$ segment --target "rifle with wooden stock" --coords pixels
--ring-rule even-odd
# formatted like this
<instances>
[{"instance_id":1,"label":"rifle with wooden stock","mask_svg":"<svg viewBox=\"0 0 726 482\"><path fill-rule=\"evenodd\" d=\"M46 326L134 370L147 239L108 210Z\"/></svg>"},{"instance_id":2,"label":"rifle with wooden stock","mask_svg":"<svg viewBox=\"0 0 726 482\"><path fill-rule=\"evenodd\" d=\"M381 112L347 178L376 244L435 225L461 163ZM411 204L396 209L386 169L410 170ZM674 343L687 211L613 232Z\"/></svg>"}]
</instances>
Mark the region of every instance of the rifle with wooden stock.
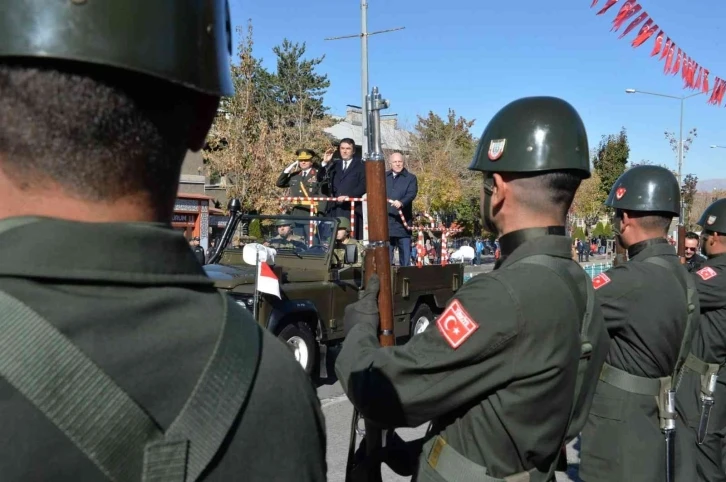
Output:
<instances>
[{"instance_id":1,"label":"rifle with wooden stock","mask_svg":"<svg viewBox=\"0 0 726 482\"><path fill-rule=\"evenodd\" d=\"M368 221L368 237L369 241L365 257L365 283L367 287L371 275L375 273L380 281L380 289L378 297L379 319L379 341L382 346L393 346L395 342L393 327L392 281L389 248L388 215L385 172L385 161L381 144L380 111L389 107L388 101L383 99L375 86L367 97L364 115L368 115L368 156L364 159L366 178ZM380 453L385 443L386 431L365 419L365 436L367 460L363 462L357 461L355 457L357 432L360 415L354 408L345 482L382 482Z\"/></svg>"}]
</instances>

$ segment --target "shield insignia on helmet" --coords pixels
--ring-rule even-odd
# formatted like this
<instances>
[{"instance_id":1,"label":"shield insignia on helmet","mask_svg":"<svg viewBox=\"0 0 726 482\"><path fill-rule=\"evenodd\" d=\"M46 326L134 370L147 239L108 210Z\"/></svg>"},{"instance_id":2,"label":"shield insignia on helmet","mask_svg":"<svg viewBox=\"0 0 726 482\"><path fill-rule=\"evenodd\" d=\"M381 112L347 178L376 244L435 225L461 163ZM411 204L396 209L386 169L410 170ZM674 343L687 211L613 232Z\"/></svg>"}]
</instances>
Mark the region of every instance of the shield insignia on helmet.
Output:
<instances>
[{"instance_id":1,"label":"shield insignia on helmet","mask_svg":"<svg viewBox=\"0 0 726 482\"><path fill-rule=\"evenodd\" d=\"M488 156L490 160L494 161L499 159L502 155L505 147L506 139L497 139L495 140L491 140L488 152Z\"/></svg>"},{"instance_id":2,"label":"shield insignia on helmet","mask_svg":"<svg viewBox=\"0 0 726 482\"><path fill-rule=\"evenodd\" d=\"M708 225L713 225L715 222L717 218L716 216L712 215L708 217L707 221L706 221Z\"/></svg>"},{"instance_id":3,"label":"shield insignia on helmet","mask_svg":"<svg viewBox=\"0 0 726 482\"><path fill-rule=\"evenodd\" d=\"M626 190L624 187L620 187L616 190L615 195L617 200L618 200L622 199L626 192Z\"/></svg>"}]
</instances>

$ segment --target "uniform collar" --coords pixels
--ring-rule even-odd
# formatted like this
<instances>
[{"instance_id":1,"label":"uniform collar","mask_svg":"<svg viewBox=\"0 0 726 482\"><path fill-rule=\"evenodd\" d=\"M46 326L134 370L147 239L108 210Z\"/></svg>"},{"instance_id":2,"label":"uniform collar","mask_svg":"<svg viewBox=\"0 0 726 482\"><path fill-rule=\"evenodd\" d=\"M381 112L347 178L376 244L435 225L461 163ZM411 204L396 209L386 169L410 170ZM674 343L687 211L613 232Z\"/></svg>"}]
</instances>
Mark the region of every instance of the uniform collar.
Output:
<instances>
[{"instance_id":1,"label":"uniform collar","mask_svg":"<svg viewBox=\"0 0 726 482\"><path fill-rule=\"evenodd\" d=\"M571 239L565 236L565 228L561 226L530 228L514 231L499 238L501 256L494 268L499 269L531 255L542 254L571 259Z\"/></svg>"},{"instance_id":2,"label":"uniform collar","mask_svg":"<svg viewBox=\"0 0 726 482\"><path fill-rule=\"evenodd\" d=\"M655 238L639 242L631 246L627 250L629 260L637 257L641 258L645 258L658 255L672 254L676 254L675 248L669 244L667 240L663 238Z\"/></svg>"},{"instance_id":3,"label":"uniform collar","mask_svg":"<svg viewBox=\"0 0 726 482\"><path fill-rule=\"evenodd\" d=\"M151 285L213 285L197 261L187 241L167 224L159 223L83 223L50 218L27 218L0 219L0 276L93 282Z\"/></svg>"}]
</instances>

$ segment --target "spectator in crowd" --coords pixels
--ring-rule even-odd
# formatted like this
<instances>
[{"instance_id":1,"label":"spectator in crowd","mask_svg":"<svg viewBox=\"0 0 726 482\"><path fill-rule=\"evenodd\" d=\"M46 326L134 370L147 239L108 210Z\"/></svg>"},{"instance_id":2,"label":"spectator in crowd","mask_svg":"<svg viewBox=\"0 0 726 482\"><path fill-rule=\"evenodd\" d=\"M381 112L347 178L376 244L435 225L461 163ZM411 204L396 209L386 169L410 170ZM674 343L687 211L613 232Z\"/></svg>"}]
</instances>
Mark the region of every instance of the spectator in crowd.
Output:
<instances>
[{"instance_id":1,"label":"spectator in crowd","mask_svg":"<svg viewBox=\"0 0 726 482\"><path fill-rule=\"evenodd\" d=\"M687 232L685 236L685 249L686 267L689 272L697 271L706 260L706 258L699 253L700 242L699 235L694 232Z\"/></svg>"},{"instance_id":2,"label":"spectator in crowd","mask_svg":"<svg viewBox=\"0 0 726 482\"><path fill-rule=\"evenodd\" d=\"M386 184L387 198L390 203L388 209L388 218L391 264L393 264L393 251L396 246L399 251L399 262L402 267L410 265L411 237L411 231L404 226L401 212L409 225L413 219L412 210L412 204L417 194L418 189L417 178L404 167L404 160L402 154L394 153L389 157L391 168L386 174Z\"/></svg>"}]
</instances>

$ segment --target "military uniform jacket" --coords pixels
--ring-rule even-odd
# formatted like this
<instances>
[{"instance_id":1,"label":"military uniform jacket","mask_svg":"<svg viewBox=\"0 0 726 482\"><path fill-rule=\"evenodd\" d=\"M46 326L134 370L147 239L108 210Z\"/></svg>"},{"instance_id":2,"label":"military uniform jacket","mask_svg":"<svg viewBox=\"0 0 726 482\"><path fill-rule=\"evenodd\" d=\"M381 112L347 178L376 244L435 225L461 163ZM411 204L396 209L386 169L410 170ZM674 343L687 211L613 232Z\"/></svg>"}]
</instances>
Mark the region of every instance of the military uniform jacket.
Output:
<instances>
[{"instance_id":1,"label":"military uniform jacket","mask_svg":"<svg viewBox=\"0 0 726 482\"><path fill-rule=\"evenodd\" d=\"M154 418L162 429L166 429L182 409L210 357L223 322L223 301L182 237L162 224L78 223L38 217L39 221L10 229L0 220L0 289L27 304L66 335L77 346ZM224 444L200 480L213 481L248 480L262 482L281 480L322 481L326 476L324 421L317 396L310 382L286 348L268 332L262 330L258 370L242 415L236 420ZM0 382L0 442L4 450L0 462L0 478L4 481L107 481L105 475L60 431L3 378ZM241 323L254 323L249 313L240 308L236 316Z\"/></svg>"},{"instance_id":2,"label":"military uniform jacket","mask_svg":"<svg viewBox=\"0 0 726 482\"><path fill-rule=\"evenodd\" d=\"M726 482L726 474L723 469L722 460L726 453L722 448L723 431L726 427L726 370L722 367L726 362L726 255L720 255L705 261L701 267L691 274L695 279L699 297L700 313L699 323L692 342L691 351L697 358L705 362L721 365L718 382L714 396L715 402L711 410L708 426L708 433L702 445L695 445L697 451L698 481ZM700 410L701 382L700 375L686 369L684 373L683 380L677 394L677 403L680 416L687 422L695 436L700 420Z\"/></svg>"},{"instance_id":3,"label":"military uniform jacket","mask_svg":"<svg viewBox=\"0 0 726 482\"><path fill-rule=\"evenodd\" d=\"M288 173L282 172L275 185L280 188L289 188L289 197L318 197L327 196L323 192L326 185L324 177L325 171L311 166L306 176L302 171ZM309 215L309 204L303 203L294 203L296 211L306 210L308 212L302 215ZM318 212L325 212L326 208L326 202L317 202Z\"/></svg>"},{"instance_id":4,"label":"military uniform jacket","mask_svg":"<svg viewBox=\"0 0 726 482\"><path fill-rule=\"evenodd\" d=\"M680 267L675 250L664 238L641 242L629 249L629 261L593 278L593 285L602 308L611 342L606 364L640 377L655 378L670 376L673 372L687 320L686 292L679 281L665 268L645 261L648 257L658 256ZM659 424L657 404L653 396L629 393L600 381L582 437L580 475L586 482L615 481L661 482L665 479L664 439ZM678 421L680 433L686 428ZM676 480L688 480L677 476Z\"/></svg>"},{"instance_id":5,"label":"military uniform jacket","mask_svg":"<svg viewBox=\"0 0 726 482\"><path fill-rule=\"evenodd\" d=\"M485 466L491 476L500 478L536 467L546 474L559 451L566 432L573 400L580 345L579 329L584 309L587 278L583 270L570 257L570 239L564 236L542 235L544 228L509 233L527 239L514 249L495 271L472 278L458 291L436 323L401 346L379 348L376 327L360 323L350 330L336 364L336 373L350 399L365 417L388 426L412 428L431 420L432 427L428 436L440 435L457 451L475 464ZM538 254L548 255L575 277L582 291L573 293L560 275L546 267L518 262L526 257ZM600 328L600 337L592 341L601 364L607 351L607 338L598 307L591 322ZM595 383L595 374L583 383L591 393ZM580 412L573 422L577 432L585 417ZM427 463L423 454L419 461L419 481ZM503 235L502 244L505 252L506 239Z\"/></svg>"},{"instance_id":6,"label":"military uniform jacket","mask_svg":"<svg viewBox=\"0 0 726 482\"><path fill-rule=\"evenodd\" d=\"M353 267L358 267L362 266L364 252L365 248L363 244L358 241L354 239L348 238L344 242L340 243L336 240L334 249L334 253L340 263L343 263L345 258L345 248L340 245L348 245L353 244L357 245L358 253L358 259L356 263L351 264L347 265Z\"/></svg>"}]
</instances>

